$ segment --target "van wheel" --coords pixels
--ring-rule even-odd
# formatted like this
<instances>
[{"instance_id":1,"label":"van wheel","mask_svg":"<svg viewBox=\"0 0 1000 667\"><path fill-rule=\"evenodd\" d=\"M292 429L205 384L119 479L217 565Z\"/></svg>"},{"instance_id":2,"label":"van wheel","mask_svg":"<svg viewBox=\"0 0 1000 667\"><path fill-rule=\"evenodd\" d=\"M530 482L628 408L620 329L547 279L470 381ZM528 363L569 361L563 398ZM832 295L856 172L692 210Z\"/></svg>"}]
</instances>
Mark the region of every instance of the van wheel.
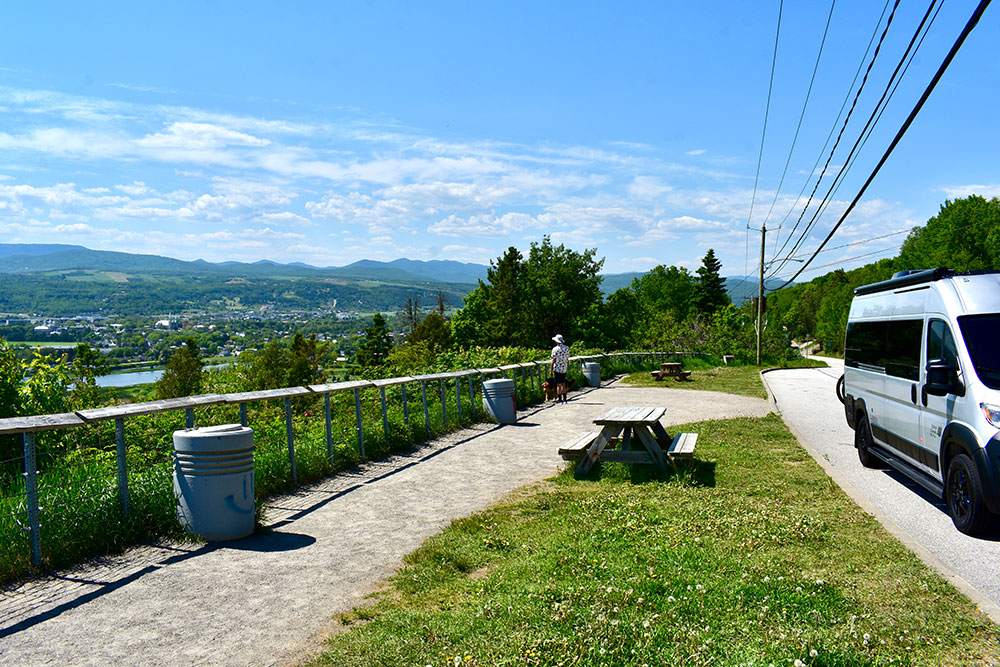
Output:
<instances>
[{"instance_id":1,"label":"van wheel","mask_svg":"<svg viewBox=\"0 0 1000 667\"><path fill-rule=\"evenodd\" d=\"M859 460L864 467L876 469L883 468L885 465L883 461L871 453L870 449L874 444L872 439L870 425L866 414L862 414L856 423L855 432L855 446L858 452Z\"/></svg>"},{"instance_id":2,"label":"van wheel","mask_svg":"<svg viewBox=\"0 0 1000 667\"><path fill-rule=\"evenodd\" d=\"M947 507L955 526L960 532L971 535L977 534L985 528L989 518L989 512L982 498L981 483L976 467L968 455L962 453L955 456L949 463L945 492Z\"/></svg>"},{"instance_id":3,"label":"van wheel","mask_svg":"<svg viewBox=\"0 0 1000 667\"><path fill-rule=\"evenodd\" d=\"M845 376L841 375L837 382L836 387L836 394L838 399L842 404L846 403L845 382Z\"/></svg>"}]
</instances>

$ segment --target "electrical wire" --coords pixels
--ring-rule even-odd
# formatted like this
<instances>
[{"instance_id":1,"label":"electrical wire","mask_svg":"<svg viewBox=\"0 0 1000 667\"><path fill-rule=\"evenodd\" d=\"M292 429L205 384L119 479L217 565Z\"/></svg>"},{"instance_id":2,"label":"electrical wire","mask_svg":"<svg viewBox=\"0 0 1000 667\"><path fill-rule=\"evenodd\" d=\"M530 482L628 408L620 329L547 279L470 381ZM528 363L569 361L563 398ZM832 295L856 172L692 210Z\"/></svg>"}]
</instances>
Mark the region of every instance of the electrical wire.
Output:
<instances>
[{"instance_id":1,"label":"electrical wire","mask_svg":"<svg viewBox=\"0 0 1000 667\"><path fill-rule=\"evenodd\" d=\"M761 137L756 170L754 184L747 222L747 238L746 245L747 249L745 254L748 255L750 228L758 184L766 133L773 87L774 77L783 11L783 0L779 0L779 11L775 36L768 90L765 109L765 113ZM748 270L745 265L745 274Z\"/></svg>"},{"instance_id":2,"label":"electrical wire","mask_svg":"<svg viewBox=\"0 0 1000 667\"><path fill-rule=\"evenodd\" d=\"M873 133L876 125L878 124L904 77L934 23L944 4L942 0L935 12L912 52L890 92L873 123L864 135L858 151L845 167L845 172L852 169L860 153ZM823 203L824 212L838 191L843 182L841 181L834 189L831 197Z\"/></svg>"},{"instance_id":3,"label":"electrical wire","mask_svg":"<svg viewBox=\"0 0 1000 667\"><path fill-rule=\"evenodd\" d=\"M879 161L846 210L817 249L801 268L784 284L774 289L780 289L789 284L808 267L812 261L833 236L856 205L913 122L958 52L981 18L986 9L990 4L991 0L981 0L925 90L897 133Z\"/></svg>"},{"instance_id":4,"label":"electrical wire","mask_svg":"<svg viewBox=\"0 0 1000 667\"><path fill-rule=\"evenodd\" d=\"M816 193L827 171L851 118L877 59L887 34L895 16L900 0L895 0L894 4L861 83L857 90L847 115L844 120L838 135L809 197L793 228L778 254L782 252L791 239L809 208ZM794 254L796 248L794 244L789 254ZM804 230L800 238L807 236Z\"/></svg>"},{"instance_id":5,"label":"electrical wire","mask_svg":"<svg viewBox=\"0 0 1000 667\"><path fill-rule=\"evenodd\" d=\"M806 227L789 252L789 256L795 253L811 232L817 221L833 201L833 198L853 164L861 148L867 141L902 78L923 39L933 22L927 23L939 0L932 0L891 75L881 96L875 106L860 134L848 153L844 167L838 172L826 193L810 219ZM935 12L932 17L937 18Z\"/></svg>"},{"instance_id":6,"label":"electrical wire","mask_svg":"<svg viewBox=\"0 0 1000 667\"><path fill-rule=\"evenodd\" d=\"M832 0L826 23L805 98L797 125L781 176L769 209L762 225L765 226L773 211L790 164L808 105L829 30L835 6L837 0ZM775 249L779 239L780 229L779 225L779 233L775 235Z\"/></svg>"},{"instance_id":7,"label":"electrical wire","mask_svg":"<svg viewBox=\"0 0 1000 667\"><path fill-rule=\"evenodd\" d=\"M888 10L891 0L886 0L881 13L875 25L864 53L860 59L853 78L847 89L844 99L825 140L812 167L809 171L795 200L786 212L779 224L779 230L791 214L797 207L811 178L816 172L824 153L829 145L837 126L850 98L850 92L855 86L877 36L879 27ZM794 234L795 228L793 228L781 250L782 250ZM775 255L780 253L776 250Z\"/></svg>"}]
</instances>

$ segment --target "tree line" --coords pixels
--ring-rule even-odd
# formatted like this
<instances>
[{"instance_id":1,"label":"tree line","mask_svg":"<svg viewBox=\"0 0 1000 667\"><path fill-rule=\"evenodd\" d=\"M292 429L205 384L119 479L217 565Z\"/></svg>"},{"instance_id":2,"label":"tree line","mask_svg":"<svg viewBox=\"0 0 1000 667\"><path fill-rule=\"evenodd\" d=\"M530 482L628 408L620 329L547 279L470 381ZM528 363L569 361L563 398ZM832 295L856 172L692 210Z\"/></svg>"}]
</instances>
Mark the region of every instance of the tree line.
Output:
<instances>
[{"instance_id":1,"label":"tree line","mask_svg":"<svg viewBox=\"0 0 1000 667\"><path fill-rule=\"evenodd\" d=\"M769 322L782 328L797 340L816 340L826 352L842 355L849 309L855 287L889 279L898 271L945 267L958 272L1000 269L1000 199L973 195L966 198L945 201L938 213L924 225L911 230L896 257L883 259L852 270L837 269L807 282L788 287L769 295L766 302Z\"/></svg>"}]
</instances>

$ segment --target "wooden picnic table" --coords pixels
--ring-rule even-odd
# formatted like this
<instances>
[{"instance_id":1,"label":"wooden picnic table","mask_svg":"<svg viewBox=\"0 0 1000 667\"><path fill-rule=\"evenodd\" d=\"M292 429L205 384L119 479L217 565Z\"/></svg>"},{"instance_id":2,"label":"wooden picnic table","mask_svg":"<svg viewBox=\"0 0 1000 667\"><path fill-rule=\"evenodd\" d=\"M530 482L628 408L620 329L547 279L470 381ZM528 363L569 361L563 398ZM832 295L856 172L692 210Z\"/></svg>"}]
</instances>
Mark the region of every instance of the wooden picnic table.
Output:
<instances>
[{"instance_id":1,"label":"wooden picnic table","mask_svg":"<svg viewBox=\"0 0 1000 667\"><path fill-rule=\"evenodd\" d=\"M672 377L679 381L690 380L691 371L686 371L682 369L682 364L678 362L663 362L659 371L652 371L651 376L657 381L663 380L667 377Z\"/></svg>"},{"instance_id":2,"label":"wooden picnic table","mask_svg":"<svg viewBox=\"0 0 1000 667\"><path fill-rule=\"evenodd\" d=\"M658 421L667 410L663 407L616 407L593 421L602 427L600 432L579 434L560 448L558 453L568 460L578 460L578 472L585 475L597 461L614 461L656 465L662 472L666 472L668 460L692 457L698 434L688 433L671 436ZM620 449L607 448L609 444L620 437Z\"/></svg>"}]
</instances>

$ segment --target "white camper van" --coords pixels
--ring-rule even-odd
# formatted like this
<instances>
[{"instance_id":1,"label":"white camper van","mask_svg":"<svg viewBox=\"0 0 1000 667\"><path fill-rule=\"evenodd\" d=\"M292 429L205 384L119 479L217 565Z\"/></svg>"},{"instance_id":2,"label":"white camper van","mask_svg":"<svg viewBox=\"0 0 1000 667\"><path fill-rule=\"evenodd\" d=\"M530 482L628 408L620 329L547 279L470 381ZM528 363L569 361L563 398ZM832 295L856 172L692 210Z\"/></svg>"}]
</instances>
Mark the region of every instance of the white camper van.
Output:
<instances>
[{"instance_id":1,"label":"white camper van","mask_svg":"<svg viewBox=\"0 0 1000 667\"><path fill-rule=\"evenodd\" d=\"M847 422L855 430L855 443L861 463L868 467L892 466L944 499L957 529L971 535L984 529L992 514L1000 514L1000 296L1000 271L958 274L942 269L897 273L892 279L855 289L847 324L843 397Z\"/></svg>"}]
</instances>

